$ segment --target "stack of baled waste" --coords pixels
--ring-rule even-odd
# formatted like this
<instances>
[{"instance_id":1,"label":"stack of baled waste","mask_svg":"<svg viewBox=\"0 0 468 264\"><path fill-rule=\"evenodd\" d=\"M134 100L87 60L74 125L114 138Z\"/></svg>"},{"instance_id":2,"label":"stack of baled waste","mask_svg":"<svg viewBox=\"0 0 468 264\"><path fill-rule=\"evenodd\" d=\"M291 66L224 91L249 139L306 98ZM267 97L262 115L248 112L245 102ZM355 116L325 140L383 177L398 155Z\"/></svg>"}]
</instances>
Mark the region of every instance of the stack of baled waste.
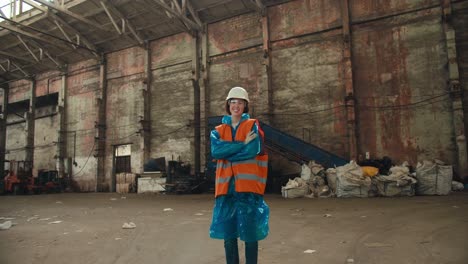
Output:
<instances>
[{"instance_id":1,"label":"stack of baled waste","mask_svg":"<svg viewBox=\"0 0 468 264\"><path fill-rule=\"evenodd\" d=\"M351 161L351 162L345 165L336 168L336 196L341 198L360 197L368 197L371 184L371 178L364 175L363 170L355 161ZM333 177L332 175L327 177Z\"/></svg>"},{"instance_id":2,"label":"stack of baled waste","mask_svg":"<svg viewBox=\"0 0 468 264\"><path fill-rule=\"evenodd\" d=\"M378 195L387 197L402 196L414 196L415 192L415 186L417 181L411 174L407 163L406 162L399 166L394 166L390 168L389 175L378 175L372 178L372 183L377 187Z\"/></svg>"},{"instance_id":3,"label":"stack of baled waste","mask_svg":"<svg viewBox=\"0 0 468 264\"><path fill-rule=\"evenodd\" d=\"M282 187L282 196L286 198L294 198L305 197L312 198L316 197L320 198L324 198L333 196L333 192L332 192L327 184L325 171L322 165L318 164L311 160L308 164L303 164L301 168L301 177L297 177L293 179L290 179L286 185Z\"/></svg>"},{"instance_id":4,"label":"stack of baled waste","mask_svg":"<svg viewBox=\"0 0 468 264\"><path fill-rule=\"evenodd\" d=\"M297 178L291 179L289 180L286 185L282 187L282 196L285 198L300 198L305 196L309 194L310 190L308 185L306 181L300 177L295 177Z\"/></svg>"},{"instance_id":5,"label":"stack of baled waste","mask_svg":"<svg viewBox=\"0 0 468 264\"><path fill-rule=\"evenodd\" d=\"M452 186L453 170L451 165L445 165L444 162L437 160L430 161L426 160L421 163L418 163L416 169L416 176L418 180L418 183L416 187L416 195L447 195L451 192Z\"/></svg>"},{"instance_id":6,"label":"stack of baled waste","mask_svg":"<svg viewBox=\"0 0 468 264\"><path fill-rule=\"evenodd\" d=\"M310 198L326 198L334 196L334 194L330 189L327 183L326 173L324 167L321 165L314 162L316 161L310 161L308 165L308 166L311 170L311 178L308 182L310 193L307 197Z\"/></svg>"}]
</instances>

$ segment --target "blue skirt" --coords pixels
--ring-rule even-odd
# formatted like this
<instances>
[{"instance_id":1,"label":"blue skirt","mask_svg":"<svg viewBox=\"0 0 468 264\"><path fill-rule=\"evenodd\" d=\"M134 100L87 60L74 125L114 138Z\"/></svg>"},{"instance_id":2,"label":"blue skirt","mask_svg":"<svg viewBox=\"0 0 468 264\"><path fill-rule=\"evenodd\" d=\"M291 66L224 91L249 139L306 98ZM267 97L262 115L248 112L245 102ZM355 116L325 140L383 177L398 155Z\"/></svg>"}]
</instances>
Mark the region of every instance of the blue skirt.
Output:
<instances>
[{"instance_id":1,"label":"blue skirt","mask_svg":"<svg viewBox=\"0 0 468 264\"><path fill-rule=\"evenodd\" d=\"M217 239L226 239L224 240L239 238L246 242L252 242L261 240L267 237L269 230L269 208L264 200L262 195L251 193L240 193L235 191L234 178L230 183L228 194L216 198L213 213L212 222L210 228L210 237Z\"/></svg>"}]
</instances>

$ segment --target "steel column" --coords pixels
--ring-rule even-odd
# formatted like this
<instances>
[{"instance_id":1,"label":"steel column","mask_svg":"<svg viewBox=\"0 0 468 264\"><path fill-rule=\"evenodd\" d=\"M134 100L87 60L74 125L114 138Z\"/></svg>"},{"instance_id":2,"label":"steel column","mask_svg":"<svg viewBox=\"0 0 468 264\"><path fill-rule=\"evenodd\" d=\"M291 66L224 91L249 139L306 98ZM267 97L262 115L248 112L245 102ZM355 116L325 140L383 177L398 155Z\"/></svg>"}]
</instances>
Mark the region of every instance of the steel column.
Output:
<instances>
[{"instance_id":1,"label":"steel column","mask_svg":"<svg viewBox=\"0 0 468 264\"><path fill-rule=\"evenodd\" d=\"M208 142L210 142L210 132L208 124L208 119L210 115L210 101L209 78L209 65L208 32L208 28L205 23L203 30L200 34L201 42L201 71L202 75L200 81L200 85L201 97L200 101L202 105L201 124L203 128L204 136L203 134L204 144L202 145L204 148L204 157L203 164L206 164L210 151L208 147Z\"/></svg>"},{"instance_id":2,"label":"steel column","mask_svg":"<svg viewBox=\"0 0 468 264\"><path fill-rule=\"evenodd\" d=\"M97 119L95 127L96 131L94 146L94 155L97 159L96 188L95 186L96 191L109 191L105 186L105 171L106 129L106 113L107 91L107 82L106 73L107 63L103 54L100 66L99 96L96 98L98 112Z\"/></svg>"},{"instance_id":3,"label":"steel column","mask_svg":"<svg viewBox=\"0 0 468 264\"><path fill-rule=\"evenodd\" d=\"M200 71L200 53L199 42L200 36L198 32L196 32L193 38L192 61L192 80L194 95L194 123L193 127L194 131L194 155L195 175L200 175L201 161L200 157L201 153L201 137L200 116L201 118L200 109L200 87L199 83Z\"/></svg>"},{"instance_id":4,"label":"steel column","mask_svg":"<svg viewBox=\"0 0 468 264\"><path fill-rule=\"evenodd\" d=\"M34 146L35 124L35 117L36 103L35 105L36 99L36 83L35 79L31 79L30 89L29 94L30 92L30 101L29 110L26 114L26 134L27 132L26 141L26 156L25 160L30 161L33 165L34 163Z\"/></svg>"},{"instance_id":5,"label":"steel column","mask_svg":"<svg viewBox=\"0 0 468 264\"><path fill-rule=\"evenodd\" d=\"M67 113L66 109L67 105L66 103L67 99L67 77L65 73L62 73L61 80L61 87L59 92L58 107L58 117L59 123L57 151L57 168L60 178L65 178L65 160L67 157L67 120ZM72 177L69 174L68 177Z\"/></svg>"},{"instance_id":6,"label":"steel column","mask_svg":"<svg viewBox=\"0 0 468 264\"><path fill-rule=\"evenodd\" d=\"M351 35L349 11L349 0L341 0L341 9L343 28L342 26L343 40L343 56L342 61L343 67L343 84L346 92L345 99L346 113L347 121L348 143L348 151L350 160L356 160L358 151L357 146L356 120L354 91L353 82L353 71L352 54Z\"/></svg>"},{"instance_id":7,"label":"steel column","mask_svg":"<svg viewBox=\"0 0 468 264\"><path fill-rule=\"evenodd\" d=\"M453 115L453 126L454 136L456 143L457 150L456 152L458 165L454 166L456 171L460 177L464 178L468 177L468 160L466 134L464 123L463 100L463 90L460 84L460 81L458 67L458 61L456 49L455 31L453 27L451 15L452 11L451 2L450 0L442 0L441 3L442 7L443 27L446 39L448 67L448 89L451 95Z\"/></svg>"},{"instance_id":8,"label":"steel column","mask_svg":"<svg viewBox=\"0 0 468 264\"><path fill-rule=\"evenodd\" d=\"M0 117L0 176L3 178L5 170L4 163L5 165L6 147L6 131L7 123L8 109L8 105L9 89L6 87L2 87L3 91L2 113ZM9 84L4 84L7 85ZM0 192L1 194L1 189Z\"/></svg>"},{"instance_id":9,"label":"steel column","mask_svg":"<svg viewBox=\"0 0 468 264\"><path fill-rule=\"evenodd\" d=\"M141 160L141 166L140 171L143 172L144 170L144 164L150 159L151 139L151 116L150 109L151 95L152 73L151 67L152 63L151 58L152 57L151 50L151 46L148 41L146 48L146 59L145 72L146 78L144 82L144 88L142 89L143 103L142 116L141 114L139 122L140 126L139 128L140 134L140 138Z\"/></svg>"},{"instance_id":10,"label":"steel column","mask_svg":"<svg viewBox=\"0 0 468 264\"><path fill-rule=\"evenodd\" d=\"M262 18L263 46L265 71L267 80L266 83L267 94L268 114L268 123L273 124L274 117L273 115L274 109L273 98L272 75L272 65L271 52L270 31L269 26L268 9L265 7Z\"/></svg>"}]
</instances>

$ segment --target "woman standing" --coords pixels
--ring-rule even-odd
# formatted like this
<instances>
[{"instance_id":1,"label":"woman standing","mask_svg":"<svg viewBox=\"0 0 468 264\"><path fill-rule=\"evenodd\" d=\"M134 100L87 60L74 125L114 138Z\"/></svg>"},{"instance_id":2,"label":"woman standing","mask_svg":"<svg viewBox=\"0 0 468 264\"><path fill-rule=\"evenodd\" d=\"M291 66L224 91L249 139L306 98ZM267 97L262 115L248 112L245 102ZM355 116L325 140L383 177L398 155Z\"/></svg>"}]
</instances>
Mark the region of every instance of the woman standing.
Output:
<instances>
[{"instance_id":1,"label":"woman standing","mask_svg":"<svg viewBox=\"0 0 468 264\"><path fill-rule=\"evenodd\" d=\"M249 100L247 91L241 87L233 87L226 98L225 108L228 115L224 116L221 125L211 132L211 154L217 161L215 195L216 199L210 231L210 238L224 239L224 244L227 264L239 264L238 238L245 242L245 248L246 264L256 264L258 256L258 241L264 239L268 234L269 208L263 198L267 178L268 156L262 153L262 141L263 133L259 127L259 123L248 115L248 106Z\"/></svg>"}]
</instances>

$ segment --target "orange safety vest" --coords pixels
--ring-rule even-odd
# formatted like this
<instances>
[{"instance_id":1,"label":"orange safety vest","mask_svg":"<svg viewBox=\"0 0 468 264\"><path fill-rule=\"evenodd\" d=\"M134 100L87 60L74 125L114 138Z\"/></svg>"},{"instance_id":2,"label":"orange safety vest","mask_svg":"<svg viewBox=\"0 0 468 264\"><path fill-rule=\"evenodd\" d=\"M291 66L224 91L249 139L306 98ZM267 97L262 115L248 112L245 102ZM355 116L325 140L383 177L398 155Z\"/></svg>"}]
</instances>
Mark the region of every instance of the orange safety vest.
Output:
<instances>
[{"instance_id":1,"label":"orange safety vest","mask_svg":"<svg viewBox=\"0 0 468 264\"><path fill-rule=\"evenodd\" d=\"M228 194L230 178L235 176L235 188L236 192L249 192L263 195L265 190L267 178L268 164L268 154L260 154L252 159L232 162L221 159L217 161L215 197ZM236 133L235 140L243 142L255 123L256 119L248 119L240 123ZM216 127L222 141L232 141L232 129L230 125L223 124ZM258 133L263 136L261 132Z\"/></svg>"}]
</instances>

